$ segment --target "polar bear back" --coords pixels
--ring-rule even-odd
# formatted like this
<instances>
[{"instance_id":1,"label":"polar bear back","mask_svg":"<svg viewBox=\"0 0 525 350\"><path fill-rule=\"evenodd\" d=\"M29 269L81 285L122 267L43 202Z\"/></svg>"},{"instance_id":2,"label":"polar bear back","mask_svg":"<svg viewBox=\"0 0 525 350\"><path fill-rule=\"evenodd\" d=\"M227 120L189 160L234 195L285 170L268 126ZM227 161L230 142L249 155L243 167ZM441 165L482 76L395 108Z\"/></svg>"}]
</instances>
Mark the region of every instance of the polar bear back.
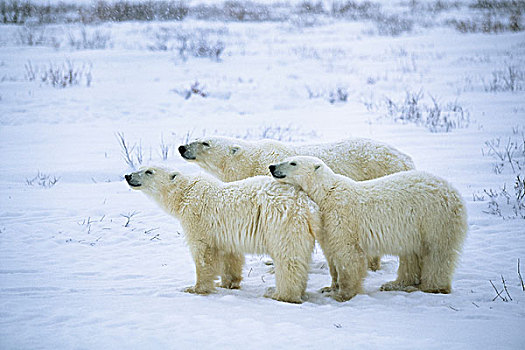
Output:
<instances>
[{"instance_id":1,"label":"polar bear back","mask_svg":"<svg viewBox=\"0 0 525 350\"><path fill-rule=\"evenodd\" d=\"M277 183L267 176L258 176L249 179L227 183L223 183L219 181L201 180L201 184L193 188L187 205L193 207L192 212L196 211L200 213L199 217L195 219L190 217L182 220L183 227L187 224L193 226L187 232L205 233L205 240L211 239L220 249L240 251L245 253L262 254L287 254L286 247L311 242L320 226L320 216L316 204L303 192L290 185ZM191 237L192 241L199 240L199 237Z\"/></svg>"},{"instance_id":2,"label":"polar bear back","mask_svg":"<svg viewBox=\"0 0 525 350\"><path fill-rule=\"evenodd\" d=\"M356 182L338 175L338 184L331 200L332 208L322 208L326 215L347 215L347 225L356 229L362 247L371 254L386 254L401 255L406 254L407 250L420 251L423 245L430 243L434 245L455 240L454 245L460 246L467 231L466 213L463 201L458 192L446 181L430 174L419 171L405 171L378 179L360 182ZM455 237L443 237L442 230L447 227L451 228L450 235ZM324 222L338 222L331 218ZM462 232L458 237L457 232Z\"/></svg>"},{"instance_id":3,"label":"polar bear back","mask_svg":"<svg viewBox=\"0 0 525 350\"><path fill-rule=\"evenodd\" d=\"M318 157L326 163L335 173L343 175L357 181L369 180L402 171L410 170L415 168L412 159L407 155L388 145L375 141L363 138L355 138L333 143L306 145L297 147L294 151L295 155L302 155Z\"/></svg>"},{"instance_id":4,"label":"polar bear back","mask_svg":"<svg viewBox=\"0 0 525 350\"><path fill-rule=\"evenodd\" d=\"M364 138L351 138L339 142L301 145L295 145L272 140L263 140L240 143L246 151L240 158L231 162L230 168L239 169L233 178L237 179L239 175L245 177L259 175L269 175L268 166L291 156L313 156L321 159L336 173L349 177L357 181L369 180L402 171L410 170L415 168L413 161L409 156L390 146L376 141ZM224 179L230 182L231 179Z\"/></svg>"}]
</instances>

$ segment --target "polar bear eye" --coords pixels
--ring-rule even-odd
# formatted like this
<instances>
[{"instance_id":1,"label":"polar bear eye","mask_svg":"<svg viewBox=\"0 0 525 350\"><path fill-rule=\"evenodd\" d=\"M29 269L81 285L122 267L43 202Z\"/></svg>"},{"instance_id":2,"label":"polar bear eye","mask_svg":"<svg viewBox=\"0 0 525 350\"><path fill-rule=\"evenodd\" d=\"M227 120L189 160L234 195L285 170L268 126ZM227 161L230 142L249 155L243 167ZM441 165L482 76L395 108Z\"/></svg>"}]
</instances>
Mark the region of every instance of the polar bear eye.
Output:
<instances>
[{"instance_id":1,"label":"polar bear eye","mask_svg":"<svg viewBox=\"0 0 525 350\"><path fill-rule=\"evenodd\" d=\"M291 166L295 166L298 164L295 162L291 162L290 164Z\"/></svg>"},{"instance_id":2,"label":"polar bear eye","mask_svg":"<svg viewBox=\"0 0 525 350\"><path fill-rule=\"evenodd\" d=\"M206 142L202 142L202 145L205 147L210 147L210 144Z\"/></svg>"},{"instance_id":3,"label":"polar bear eye","mask_svg":"<svg viewBox=\"0 0 525 350\"><path fill-rule=\"evenodd\" d=\"M174 180L177 175L176 173L175 173L171 175L170 179L173 180Z\"/></svg>"},{"instance_id":4,"label":"polar bear eye","mask_svg":"<svg viewBox=\"0 0 525 350\"><path fill-rule=\"evenodd\" d=\"M149 175L153 175L153 171L149 170L147 170L146 169L145 174Z\"/></svg>"}]
</instances>

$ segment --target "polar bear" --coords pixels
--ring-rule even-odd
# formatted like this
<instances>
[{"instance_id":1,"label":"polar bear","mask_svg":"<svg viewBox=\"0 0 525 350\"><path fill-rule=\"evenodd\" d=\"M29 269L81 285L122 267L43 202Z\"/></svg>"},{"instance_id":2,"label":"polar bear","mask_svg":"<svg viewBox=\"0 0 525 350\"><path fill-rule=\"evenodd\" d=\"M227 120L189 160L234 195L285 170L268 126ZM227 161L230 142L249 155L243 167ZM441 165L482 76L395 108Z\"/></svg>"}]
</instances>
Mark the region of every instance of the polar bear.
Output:
<instances>
[{"instance_id":1,"label":"polar bear","mask_svg":"<svg viewBox=\"0 0 525 350\"><path fill-rule=\"evenodd\" d=\"M258 175L270 175L268 165L291 156L300 155L315 156L322 159L336 173L347 176L357 181L373 179L401 171L414 169L414 163L409 156L388 145L364 138L354 138L334 143L314 144L295 146L272 140L263 140L252 142L217 136L204 138L179 147L179 152L185 160L196 163L204 169L223 181L228 182L239 180ZM380 257L369 257L369 268L374 271L380 269Z\"/></svg>"},{"instance_id":2,"label":"polar bear","mask_svg":"<svg viewBox=\"0 0 525 350\"><path fill-rule=\"evenodd\" d=\"M261 176L230 183L224 183L212 177L184 175L178 172L153 167L143 169L125 176L126 180L131 188L142 191L181 222L196 268L196 285L185 290L192 293L207 294L215 291L215 277L221 275L221 288L239 288L242 277L242 269L244 262L244 253L267 254L271 256L275 265L276 287L270 296L276 300L300 304L306 288L309 266L316 236L321 232L320 214L316 205L305 193L290 185L275 182L271 177Z\"/></svg>"},{"instance_id":3,"label":"polar bear","mask_svg":"<svg viewBox=\"0 0 525 350\"><path fill-rule=\"evenodd\" d=\"M381 290L423 291L433 293L450 293L452 276L467 232L467 217L464 203L458 191L444 180L427 173L413 170L394 174L373 180L357 182L347 177L336 174L319 158L298 156L270 166L271 173L279 182L296 185L306 192L319 206L323 216L324 229L318 239L329 264L333 285L322 290L331 292L337 301L346 301L361 292L362 282L366 274L366 256L390 254L400 256L397 280L382 285Z\"/></svg>"},{"instance_id":4,"label":"polar bear","mask_svg":"<svg viewBox=\"0 0 525 350\"><path fill-rule=\"evenodd\" d=\"M334 172L351 178L357 181L369 180L397 172L414 169L414 163L409 156L388 145L364 138L354 138L332 143L300 145L296 146L273 140L267 139L252 142L225 137L216 136L201 139L179 147L179 152L184 159L197 164L204 169L225 182L235 181L258 175L270 175L268 165L292 156L314 156L323 160Z\"/></svg>"}]
</instances>

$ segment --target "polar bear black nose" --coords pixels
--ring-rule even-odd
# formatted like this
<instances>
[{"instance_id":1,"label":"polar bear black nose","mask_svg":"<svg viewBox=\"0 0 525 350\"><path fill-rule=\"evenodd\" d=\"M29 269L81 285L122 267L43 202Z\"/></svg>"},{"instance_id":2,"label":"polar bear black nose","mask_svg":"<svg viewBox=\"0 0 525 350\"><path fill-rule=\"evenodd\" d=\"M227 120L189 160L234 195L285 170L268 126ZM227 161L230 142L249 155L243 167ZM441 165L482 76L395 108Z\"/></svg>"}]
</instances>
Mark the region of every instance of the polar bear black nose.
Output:
<instances>
[{"instance_id":1,"label":"polar bear black nose","mask_svg":"<svg viewBox=\"0 0 525 350\"><path fill-rule=\"evenodd\" d=\"M274 165L270 165L269 168L271 173L273 173L275 170L276 166Z\"/></svg>"},{"instance_id":2,"label":"polar bear black nose","mask_svg":"<svg viewBox=\"0 0 525 350\"><path fill-rule=\"evenodd\" d=\"M132 176L129 174L125 175L126 182L127 180L128 182L131 180Z\"/></svg>"},{"instance_id":3,"label":"polar bear black nose","mask_svg":"<svg viewBox=\"0 0 525 350\"><path fill-rule=\"evenodd\" d=\"M179 146L178 150L181 155L183 155L185 153L186 149L187 148L183 145L182 145L180 146Z\"/></svg>"}]
</instances>

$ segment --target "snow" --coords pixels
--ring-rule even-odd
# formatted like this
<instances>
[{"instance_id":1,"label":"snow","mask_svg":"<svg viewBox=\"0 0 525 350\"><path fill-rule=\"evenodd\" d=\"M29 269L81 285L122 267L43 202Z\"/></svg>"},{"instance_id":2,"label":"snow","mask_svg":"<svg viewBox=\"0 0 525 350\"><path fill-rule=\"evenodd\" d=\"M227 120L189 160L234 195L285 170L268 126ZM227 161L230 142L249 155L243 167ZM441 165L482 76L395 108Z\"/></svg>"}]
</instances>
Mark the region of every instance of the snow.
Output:
<instances>
[{"instance_id":1,"label":"snow","mask_svg":"<svg viewBox=\"0 0 525 350\"><path fill-rule=\"evenodd\" d=\"M499 138L503 147L509 139L521 143L525 124L524 80L519 91L486 92L494 72L510 65L525 69L525 37L523 33L461 34L446 26L419 27L398 37L378 36L371 23L324 19L310 28L287 23L219 23L189 19L176 23L111 23L85 27L89 34L97 30L111 35L111 45L102 50L77 50L68 46L68 34L77 35L80 29L77 24L46 26L46 33L61 42L60 48L21 45L18 40L19 26L0 25L0 156L3 172L0 183L0 349L111 348L161 349L178 348L290 348L429 349L524 348L525 295L517 273L517 258L525 271L525 220L488 214L490 201L484 190L506 188L512 195L515 178L524 171L513 171L507 162L499 174L493 170L497 159L487 153L486 141ZM139 192L132 192L121 177L130 170L124 161L116 134L121 131L128 143L142 146L144 164L157 164L190 173L201 171L176 155L176 147L187 139L216 134L254 139L267 135L293 142L326 142L351 136L373 138L392 145L412 156L418 168L446 178L459 189L468 204L469 231L450 295L378 291L381 284L395 278L397 258L383 256L381 271L368 273L363 294L341 304L317 292L331 281L321 250L316 247L307 289L309 301L297 306L263 298L266 288L274 286L275 277L264 263L266 257L248 256L241 290L221 290L210 296L195 296L181 291L195 282L194 267L180 225ZM402 102L406 91L423 91L425 103L431 105L431 96L443 104L456 101L470 113L470 125L445 133L431 133L424 126L387 120L380 104L387 97ZM155 51L147 49L161 30L193 32L206 28L226 45L219 61L189 56L185 62L175 50ZM26 62L42 70L51 63L59 65L68 61L91 68L92 83L57 89L44 82L26 80ZM54 186L28 185L39 172L59 179ZM329 92L340 86L348 92L348 101L329 103ZM198 80L209 96L180 96ZM502 291L502 275L512 300L501 301L488 280ZM170 146L168 160L161 160L161 141ZM522 154L516 153L514 158L525 164ZM500 201L507 217L513 213ZM367 110L364 101L378 107ZM311 99L307 87L316 94Z\"/></svg>"}]
</instances>

